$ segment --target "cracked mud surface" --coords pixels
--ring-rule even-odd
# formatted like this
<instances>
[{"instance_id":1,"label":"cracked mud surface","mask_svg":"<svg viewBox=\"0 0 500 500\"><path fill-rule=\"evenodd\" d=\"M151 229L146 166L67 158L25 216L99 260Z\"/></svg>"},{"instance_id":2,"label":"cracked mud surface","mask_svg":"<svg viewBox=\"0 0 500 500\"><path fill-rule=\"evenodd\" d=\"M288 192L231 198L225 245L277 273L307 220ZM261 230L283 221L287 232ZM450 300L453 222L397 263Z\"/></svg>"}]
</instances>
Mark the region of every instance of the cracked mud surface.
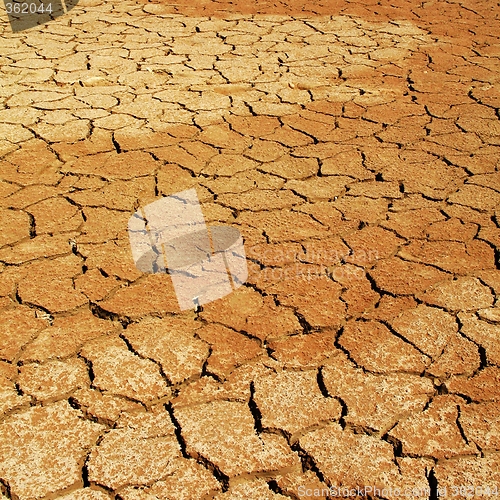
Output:
<instances>
[{"instance_id":1,"label":"cracked mud surface","mask_svg":"<svg viewBox=\"0 0 500 500\"><path fill-rule=\"evenodd\" d=\"M420 497L435 498L437 488L500 486L500 78L499 5L475 0L423 2L322 1L303 6L293 1L250 6L245 2L148 2L82 0L70 13L44 26L13 34L3 12L0 27L0 495L16 500L47 497L74 500L260 499L301 498L298 488L321 489L330 486L431 489ZM180 312L169 275L144 275L134 267L127 235L127 219L140 205L194 186L209 224L236 226L244 237L249 270L248 282L232 294L195 311Z\"/></svg>"}]
</instances>

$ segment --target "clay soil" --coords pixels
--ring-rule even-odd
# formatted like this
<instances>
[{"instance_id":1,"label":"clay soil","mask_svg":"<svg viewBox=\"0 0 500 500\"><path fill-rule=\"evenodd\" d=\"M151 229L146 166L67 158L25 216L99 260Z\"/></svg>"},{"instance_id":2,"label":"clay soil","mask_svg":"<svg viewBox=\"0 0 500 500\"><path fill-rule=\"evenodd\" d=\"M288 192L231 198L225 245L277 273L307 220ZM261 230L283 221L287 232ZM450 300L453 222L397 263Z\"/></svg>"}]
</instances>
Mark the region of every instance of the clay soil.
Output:
<instances>
[{"instance_id":1,"label":"clay soil","mask_svg":"<svg viewBox=\"0 0 500 500\"><path fill-rule=\"evenodd\" d=\"M262 2L82 0L69 13L41 26L13 33L4 10L0 14L0 495L10 499L133 500L331 498L340 491L383 498L497 498L500 474L500 4L481 0ZM127 233L127 220L140 206L189 188L195 188L208 224L235 226L244 238L249 274L247 282L233 293L199 309L180 312L169 274L144 274L135 268Z\"/></svg>"}]
</instances>

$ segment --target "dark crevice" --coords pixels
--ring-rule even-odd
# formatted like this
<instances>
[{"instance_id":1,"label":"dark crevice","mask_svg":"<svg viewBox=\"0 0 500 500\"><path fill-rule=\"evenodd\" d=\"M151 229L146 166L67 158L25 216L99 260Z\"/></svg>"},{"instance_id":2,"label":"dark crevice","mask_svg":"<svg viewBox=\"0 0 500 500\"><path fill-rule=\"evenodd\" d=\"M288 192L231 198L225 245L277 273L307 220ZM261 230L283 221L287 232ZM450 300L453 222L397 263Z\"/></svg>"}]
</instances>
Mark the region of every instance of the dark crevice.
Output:
<instances>
[{"instance_id":1,"label":"dark crevice","mask_svg":"<svg viewBox=\"0 0 500 500\"><path fill-rule=\"evenodd\" d=\"M229 477L224 474L217 466L201 455L197 454L195 458L197 462L203 466L212 473L216 480L221 483L221 488L222 492L228 491L229 487Z\"/></svg>"},{"instance_id":2,"label":"dark crevice","mask_svg":"<svg viewBox=\"0 0 500 500\"><path fill-rule=\"evenodd\" d=\"M197 321L203 322L203 317L200 315L202 314L204 310L203 306L196 302L196 307L193 309L195 316L194 320Z\"/></svg>"},{"instance_id":3,"label":"dark crevice","mask_svg":"<svg viewBox=\"0 0 500 500\"><path fill-rule=\"evenodd\" d=\"M499 248L489 240L479 237L475 236L475 241L481 241L487 244L492 250L494 254L494 262L495 268L500 270L500 248ZM481 227L479 227L480 231Z\"/></svg>"},{"instance_id":4,"label":"dark crevice","mask_svg":"<svg viewBox=\"0 0 500 500\"><path fill-rule=\"evenodd\" d=\"M473 399L469 396L460 392L452 392L451 394L458 396L464 400L467 404L485 402L483 401L477 401ZM473 376L474 376L478 373L476 372Z\"/></svg>"},{"instance_id":5,"label":"dark crevice","mask_svg":"<svg viewBox=\"0 0 500 500\"><path fill-rule=\"evenodd\" d=\"M294 313L297 318L297 319L303 330L303 334L306 335L310 333L313 329L312 327L302 315L296 311Z\"/></svg>"},{"instance_id":6,"label":"dark crevice","mask_svg":"<svg viewBox=\"0 0 500 500\"><path fill-rule=\"evenodd\" d=\"M449 394L449 392L445 384L446 383L439 383L439 385L434 384L435 386L436 391L437 395L445 395Z\"/></svg>"},{"instance_id":7,"label":"dark crevice","mask_svg":"<svg viewBox=\"0 0 500 500\"><path fill-rule=\"evenodd\" d=\"M245 330L238 330L227 324L221 322L215 321L214 321L210 323L216 325L220 325L238 334L242 335L247 338L256 341L259 345L259 347L263 347L263 342L261 338L248 332ZM200 320L203 321L203 319L200 315Z\"/></svg>"},{"instance_id":8,"label":"dark crevice","mask_svg":"<svg viewBox=\"0 0 500 500\"><path fill-rule=\"evenodd\" d=\"M188 459L192 458L187 452L186 443L182 435L182 430L180 425L174 413L174 409L171 402L167 404L166 403L165 407L170 417L175 429L175 435L179 444L181 451L183 457Z\"/></svg>"},{"instance_id":9,"label":"dark crevice","mask_svg":"<svg viewBox=\"0 0 500 500\"><path fill-rule=\"evenodd\" d=\"M14 500L16 500L16 497L11 494L10 486L9 485L5 480L1 479L0 480L0 493L7 497L8 498Z\"/></svg>"},{"instance_id":10,"label":"dark crevice","mask_svg":"<svg viewBox=\"0 0 500 500\"><path fill-rule=\"evenodd\" d=\"M95 374L93 370L93 365L91 360L82 356L83 355L78 354L77 357L83 360L84 362L87 366L90 383L91 387L93 384L93 382L95 378Z\"/></svg>"},{"instance_id":11,"label":"dark crevice","mask_svg":"<svg viewBox=\"0 0 500 500\"><path fill-rule=\"evenodd\" d=\"M18 289L16 287L15 294L15 298L14 296L15 301L19 304L24 304L24 303L19 293ZM48 312L47 310L46 312Z\"/></svg>"},{"instance_id":12,"label":"dark crevice","mask_svg":"<svg viewBox=\"0 0 500 500\"><path fill-rule=\"evenodd\" d=\"M113 145L114 146L116 151L118 154L122 153L122 150L119 143L118 142L115 138L115 134L113 133L111 138Z\"/></svg>"},{"instance_id":13,"label":"dark crevice","mask_svg":"<svg viewBox=\"0 0 500 500\"><path fill-rule=\"evenodd\" d=\"M14 386L16 391L19 396L21 396L25 395L25 394L18 382L14 382ZM17 364L19 365L17 366L22 366L22 363L21 365Z\"/></svg>"},{"instance_id":14,"label":"dark crevice","mask_svg":"<svg viewBox=\"0 0 500 500\"><path fill-rule=\"evenodd\" d=\"M194 308L194 312L196 315L197 320L200 316L199 316L203 311L204 310L202 305L200 305L198 296L197 298L196 296L195 298L193 298Z\"/></svg>"},{"instance_id":15,"label":"dark crevice","mask_svg":"<svg viewBox=\"0 0 500 500\"><path fill-rule=\"evenodd\" d=\"M488 365L487 357L486 353L486 349L482 346L481 345L477 345L480 359L480 365L479 370L486 368Z\"/></svg>"},{"instance_id":16,"label":"dark crevice","mask_svg":"<svg viewBox=\"0 0 500 500\"><path fill-rule=\"evenodd\" d=\"M438 483L437 479L435 475L434 469L433 469L428 473L427 478L428 482L430 491L429 498L429 500L438 500Z\"/></svg>"},{"instance_id":17,"label":"dark crevice","mask_svg":"<svg viewBox=\"0 0 500 500\"><path fill-rule=\"evenodd\" d=\"M321 393L325 398L330 398L332 397L329 393L327 388L325 384L322 370L321 366L318 370L317 375L317 383Z\"/></svg>"},{"instance_id":18,"label":"dark crevice","mask_svg":"<svg viewBox=\"0 0 500 500\"><path fill-rule=\"evenodd\" d=\"M278 361L278 358L274 357L274 352L276 351L269 346L268 345L264 345L264 347L269 358L274 359L272 360Z\"/></svg>"},{"instance_id":19,"label":"dark crevice","mask_svg":"<svg viewBox=\"0 0 500 500\"><path fill-rule=\"evenodd\" d=\"M401 457L403 456L402 443L401 441L394 437L389 435L388 433L387 433L382 436L382 440L383 440L392 445L394 449L394 453L395 457Z\"/></svg>"},{"instance_id":20,"label":"dark crevice","mask_svg":"<svg viewBox=\"0 0 500 500\"><path fill-rule=\"evenodd\" d=\"M216 375L208 371L208 362L211 356L213 351L212 346L208 346L208 354L203 364L200 377L207 376L208 376L214 379L219 382L221 382L220 378Z\"/></svg>"},{"instance_id":21,"label":"dark crevice","mask_svg":"<svg viewBox=\"0 0 500 500\"><path fill-rule=\"evenodd\" d=\"M109 274L107 272L100 268L98 268L99 273L105 278L108 278L109 276Z\"/></svg>"},{"instance_id":22,"label":"dark crevice","mask_svg":"<svg viewBox=\"0 0 500 500\"><path fill-rule=\"evenodd\" d=\"M155 197L159 197L160 195L159 185L158 176L159 175L155 174L154 179L154 193ZM137 209L139 208L138 206Z\"/></svg>"},{"instance_id":23,"label":"dark crevice","mask_svg":"<svg viewBox=\"0 0 500 500\"><path fill-rule=\"evenodd\" d=\"M79 252L77 244L75 240L70 239L69 241L68 241L71 248L71 252L76 256L80 258L85 262L87 258L87 257L82 254ZM82 267L86 267L84 264Z\"/></svg>"},{"instance_id":24,"label":"dark crevice","mask_svg":"<svg viewBox=\"0 0 500 500\"><path fill-rule=\"evenodd\" d=\"M486 351L484 347L472 338L468 337L462 330L463 326L464 326L457 314L456 321L458 325L458 332L462 337L466 339L472 343L477 347L479 355L480 361L480 365L478 371L482 370L488 366L488 361Z\"/></svg>"},{"instance_id":25,"label":"dark crevice","mask_svg":"<svg viewBox=\"0 0 500 500\"><path fill-rule=\"evenodd\" d=\"M318 177L323 177L322 169L323 163L320 158L319 160L318 158L318 169L316 175Z\"/></svg>"},{"instance_id":26,"label":"dark crevice","mask_svg":"<svg viewBox=\"0 0 500 500\"><path fill-rule=\"evenodd\" d=\"M48 321L51 326L53 324L54 318L50 311L42 306L23 301L20 295L18 290L16 288L15 297L15 301L34 310L36 317L42 318Z\"/></svg>"},{"instance_id":27,"label":"dark crevice","mask_svg":"<svg viewBox=\"0 0 500 500\"><path fill-rule=\"evenodd\" d=\"M427 411L430 407L430 406L434 401L434 396L431 396L422 409L422 413Z\"/></svg>"},{"instance_id":28,"label":"dark crevice","mask_svg":"<svg viewBox=\"0 0 500 500\"><path fill-rule=\"evenodd\" d=\"M457 405L457 413L456 424L462 437L462 438L467 445L470 445L470 443L461 424L460 419L461 413L461 409L459 405Z\"/></svg>"},{"instance_id":29,"label":"dark crevice","mask_svg":"<svg viewBox=\"0 0 500 500\"><path fill-rule=\"evenodd\" d=\"M177 418L176 420L174 409L171 403L167 403L165 407L175 428L175 434L181 450L182 455L186 459L194 459L212 473L219 482L221 483L223 492L227 491L229 484L229 478L223 473L220 470L217 466L204 457L197 453L193 456L189 455L187 451L187 446L182 434L182 430Z\"/></svg>"},{"instance_id":30,"label":"dark crevice","mask_svg":"<svg viewBox=\"0 0 500 500\"><path fill-rule=\"evenodd\" d=\"M141 359L148 360L155 364L157 366L162 377L169 387L173 385L171 381L164 371L162 365L158 361L151 357L148 357L143 355L135 349L129 340L124 334L120 334L119 336L123 341L126 345L128 350L133 354Z\"/></svg>"},{"instance_id":31,"label":"dark crevice","mask_svg":"<svg viewBox=\"0 0 500 500\"><path fill-rule=\"evenodd\" d=\"M94 316L100 319L102 319L119 322L125 329L131 322L130 318L120 316L120 315L107 311L98 305L98 304L90 302L89 306L91 311Z\"/></svg>"},{"instance_id":32,"label":"dark crevice","mask_svg":"<svg viewBox=\"0 0 500 500\"><path fill-rule=\"evenodd\" d=\"M352 424L354 423L349 423L348 426L350 431L355 434L361 434L369 436L374 436L378 433L377 429L367 426Z\"/></svg>"},{"instance_id":33,"label":"dark crevice","mask_svg":"<svg viewBox=\"0 0 500 500\"><path fill-rule=\"evenodd\" d=\"M396 337L400 339L407 344L411 346L416 350L422 355L432 360L432 358L418 347L418 346L406 338L406 337L395 330L390 323L382 319L377 320L382 324Z\"/></svg>"},{"instance_id":34,"label":"dark crevice","mask_svg":"<svg viewBox=\"0 0 500 500\"><path fill-rule=\"evenodd\" d=\"M267 483L270 490L277 494L279 494L283 495L283 490L281 489L276 481L277 480L272 480Z\"/></svg>"},{"instance_id":35,"label":"dark crevice","mask_svg":"<svg viewBox=\"0 0 500 500\"><path fill-rule=\"evenodd\" d=\"M263 429L262 422L262 416L260 411L254 399L255 393L255 386L253 380L250 384L250 398L248 404L251 413L253 417L255 422L254 427L258 434L262 433Z\"/></svg>"},{"instance_id":36,"label":"dark crevice","mask_svg":"<svg viewBox=\"0 0 500 500\"><path fill-rule=\"evenodd\" d=\"M368 273L370 272L366 272L365 275L366 279L368 280L373 291L374 291L381 296L386 295L391 295L392 297L392 294L385 291L377 286L377 285L374 278Z\"/></svg>"},{"instance_id":37,"label":"dark crevice","mask_svg":"<svg viewBox=\"0 0 500 500\"><path fill-rule=\"evenodd\" d=\"M496 269L500 270L500 248L496 247L494 247L494 248L495 266Z\"/></svg>"},{"instance_id":38,"label":"dark crevice","mask_svg":"<svg viewBox=\"0 0 500 500\"><path fill-rule=\"evenodd\" d=\"M298 441L291 446L292 450L296 452L299 456L302 464L302 468L304 472L308 470L313 471L321 482L325 482L325 479L322 473L317 466L313 457L306 452L300 445Z\"/></svg>"},{"instance_id":39,"label":"dark crevice","mask_svg":"<svg viewBox=\"0 0 500 500\"><path fill-rule=\"evenodd\" d=\"M29 218L30 227L29 230L29 237L30 239L34 239L37 235L36 234L36 226L35 219L32 214L28 213L27 214Z\"/></svg>"},{"instance_id":40,"label":"dark crevice","mask_svg":"<svg viewBox=\"0 0 500 500\"><path fill-rule=\"evenodd\" d=\"M74 396L70 396L68 400L68 403L73 409L83 411L81 412L85 414L84 410L82 406L76 399Z\"/></svg>"},{"instance_id":41,"label":"dark crevice","mask_svg":"<svg viewBox=\"0 0 500 500\"><path fill-rule=\"evenodd\" d=\"M334 399L338 401L341 406L341 414L339 419L339 423L343 430L344 429L345 429L347 425L345 418L346 417L348 413L348 409L347 405L343 399L338 396L335 396Z\"/></svg>"},{"instance_id":42,"label":"dark crevice","mask_svg":"<svg viewBox=\"0 0 500 500\"><path fill-rule=\"evenodd\" d=\"M345 354L348 359L352 364L358 368L361 368L351 356L350 352L340 344L340 339L343 333L344 329L342 326L337 333L334 343L334 346Z\"/></svg>"},{"instance_id":43,"label":"dark crevice","mask_svg":"<svg viewBox=\"0 0 500 500\"><path fill-rule=\"evenodd\" d=\"M82 468L82 473L83 487L85 488L90 487L89 474L87 462L87 460Z\"/></svg>"}]
</instances>

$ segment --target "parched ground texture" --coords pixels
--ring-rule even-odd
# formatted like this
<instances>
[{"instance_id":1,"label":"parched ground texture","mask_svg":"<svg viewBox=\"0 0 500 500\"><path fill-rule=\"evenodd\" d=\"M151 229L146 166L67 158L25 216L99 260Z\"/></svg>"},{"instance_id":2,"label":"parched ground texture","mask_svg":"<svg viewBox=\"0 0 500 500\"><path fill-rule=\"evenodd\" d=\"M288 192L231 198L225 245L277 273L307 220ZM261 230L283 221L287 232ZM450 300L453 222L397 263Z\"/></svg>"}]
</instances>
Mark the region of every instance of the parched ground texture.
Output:
<instances>
[{"instance_id":1,"label":"parched ground texture","mask_svg":"<svg viewBox=\"0 0 500 500\"><path fill-rule=\"evenodd\" d=\"M415 489L418 498L436 498L438 488L449 496L480 498L500 485L500 41L500 3L475 0L414 2L402 0L250 3L82 0L71 12L43 26L12 34L5 12L1 14L0 36L0 495L15 500L61 497L70 500L258 499L303 498L330 486L387 488L372 495L400 499L394 489ZM140 205L194 186L208 223L238 227L244 238L249 270L248 283L231 294L198 310L180 313L169 275L144 275L134 267L127 234L127 220Z\"/></svg>"}]
</instances>

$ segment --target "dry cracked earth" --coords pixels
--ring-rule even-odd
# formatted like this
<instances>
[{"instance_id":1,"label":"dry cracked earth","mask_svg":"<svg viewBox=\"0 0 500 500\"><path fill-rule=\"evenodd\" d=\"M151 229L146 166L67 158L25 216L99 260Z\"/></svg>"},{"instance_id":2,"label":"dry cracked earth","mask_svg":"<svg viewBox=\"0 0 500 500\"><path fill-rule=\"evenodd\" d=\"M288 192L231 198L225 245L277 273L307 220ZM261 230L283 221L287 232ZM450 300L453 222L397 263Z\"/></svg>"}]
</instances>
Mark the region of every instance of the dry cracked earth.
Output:
<instances>
[{"instance_id":1,"label":"dry cracked earth","mask_svg":"<svg viewBox=\"0 0 500 500\"><path fill-rule=\"evenodd\" d=\"M382 0L290 2L161 2L82 0L70 13L41 26L13 34L4 10L0 20L0 458L0 495L11 499L120 500L313 498L333 486L387 488L370 496L394 499L411 490L416 498L492 498L500 484L500 300L500 3L475 0L424 1ZM140 273L133 264L126 223L134 211L158 198L195 187L208 224L234 226L243 234L249 270L248 282L229 296L181 314L169 275Z\"/></svg>"}]
</instances>

